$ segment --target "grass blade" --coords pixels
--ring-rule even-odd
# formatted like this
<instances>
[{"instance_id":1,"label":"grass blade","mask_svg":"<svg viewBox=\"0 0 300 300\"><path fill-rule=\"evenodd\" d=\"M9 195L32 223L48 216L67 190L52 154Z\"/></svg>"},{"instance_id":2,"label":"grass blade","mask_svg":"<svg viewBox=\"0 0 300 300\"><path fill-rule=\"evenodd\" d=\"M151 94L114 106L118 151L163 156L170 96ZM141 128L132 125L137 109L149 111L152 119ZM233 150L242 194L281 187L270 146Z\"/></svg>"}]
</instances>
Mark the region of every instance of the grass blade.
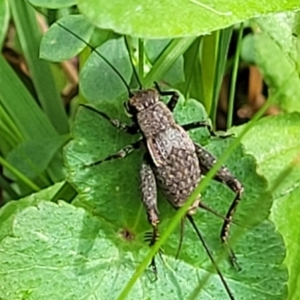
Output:
<instances>
[{"instance_id":1,"label":"grass blade","mask_svg":"<svg viewBox=\"0 0 300 300\"><path fill-rule=\"evenodd\" d=\"M37 24L35 12L31 6L25 1L11 0L10 5L14 21L23 52L30 70L32 78L41 106L56 130L62 134L70 132L67 117L63 105L62 100L56 87L49 63L40 59L39 58L39 46L41 38L41 34Z\"/></svg>"}]
</instances>

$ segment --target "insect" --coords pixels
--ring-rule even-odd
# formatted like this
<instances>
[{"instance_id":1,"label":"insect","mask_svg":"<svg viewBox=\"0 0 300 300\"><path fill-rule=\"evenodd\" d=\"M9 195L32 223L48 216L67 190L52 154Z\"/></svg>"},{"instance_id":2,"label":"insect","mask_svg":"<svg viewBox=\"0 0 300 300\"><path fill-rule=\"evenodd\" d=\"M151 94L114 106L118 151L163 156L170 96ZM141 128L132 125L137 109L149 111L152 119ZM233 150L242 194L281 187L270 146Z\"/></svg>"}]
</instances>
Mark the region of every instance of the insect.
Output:
<instances>
[{"instance_id":1,"label":"insect","mask_svg":"<svg viewBox=\"0 0 300 300\"><path fill-rule=\"evenodd\" d=\"M100 112L89 106L84 106L98 113L116 127L131 134L141 133L142 138L135 143L123 149L118 153L106 158L106 160L123 157L142 145L147 149L140 171L142 201L146 209L148 220L152 227L152 234L148 236L149 245L153 246L159 237L158 225L160 220L157 205L157 186L161 188L170 204L177 210L184 205L187 199L201 180L201 176L206 174L216 162L216 158L200 145L192 141L187 132L198 127L208 126L206 122L196 122L180 126L176 122L172 113L178 101L178 94L173 91L161 91L157 84L155 89L140 89L136 91L130 91L130 97L125 106L134 124L130 126L113 119L104 113ZM215 179L224 183L235 193L235 197L226 214L220 235L223 243L227 245L230 224L235 211L243 193L243 186L230 172L226 167L221 167L215 175ZM214 264L230 299L234 298L220 271L194 222L193 217L198 207L209 209L201 200L199 196L189 208L186 217L190 221L210 258ZM107 61L108 65L117 72L123 82L129 90L127 83L111 63ZM167 96L171 97L167 105L161 101L160 96ZM234 253L228 246L232 262L235 263L236 259ZM151 265L154 271L156 271L155 259L153 258ZM104 161L98 161L89 165L95 165ZM105 59L99 52L101 59Z\"/></svg>"},{"instance_id":2,"label":"insect","mask_svg":"<svg viewBox=\"0 0 300 300\"><path fill-rule=\"evenodd\" d=\"M197 128L200 126L207 126L206 122L197 122L190 124L180 126L175 122L172 112L178 100L178 94L175 92L162 92L157 85L155 89L150 89L135 91L127 104L127 108L132 117L134 124L130 126L111 119L101 111L100 114L118 128L126 131L131 134L142 133L143 139L115 154L108 159L123 157L142 144L145 145L148 151L140 170L142 200L146 208L149 223L151 224L153 231L151 235L147 235L149 246L153 246L159 237L158 227L159 221L159 215L157 205L157 184L161 187L167 199L174 208L177 209L184 205L187 199L201 180L201 173L205 175L216 162L216 158L205 149L191 140L186 130ZM232 216L241 198L243 188L240 182L231 174L227 168L223 167L215 174L215 179L225 183L237 194L224 219L224 223L221 232L221 238L223 243L227 243L229 228ZM206 207L201 201L199 196L190 207L187 213L187 217L196 231L199 238L203 239L194 222L192 217L199 206ZM171 99L167 105L160 100L160 94L166 96L170 95ZM234 299L222 276L223 283L231 298ZM156 273L156 267L154 257L150 265ZM234 264L236 259L234 253L230 250L231 259ZM217 272L220 272L216 264Z\"/></svg>"}]
</instances>

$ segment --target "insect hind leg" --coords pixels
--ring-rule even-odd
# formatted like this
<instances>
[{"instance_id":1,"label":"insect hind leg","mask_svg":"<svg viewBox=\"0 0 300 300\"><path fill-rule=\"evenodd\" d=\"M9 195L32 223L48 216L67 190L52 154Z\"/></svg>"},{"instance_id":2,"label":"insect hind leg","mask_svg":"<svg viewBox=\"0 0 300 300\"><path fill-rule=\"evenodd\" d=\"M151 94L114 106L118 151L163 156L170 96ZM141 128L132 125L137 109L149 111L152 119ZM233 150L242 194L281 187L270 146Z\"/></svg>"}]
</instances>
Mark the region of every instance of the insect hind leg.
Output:
<instances>
[{"instance_id":1,"label":"insect hind leg","mask_svg":"<svg viewBox=\"0 0 300 300\"><path fill-rule=\"evenodd\" d=\"M220 236L221 240L223 244L227 245L229 252L231 263L236 266L239 271L240 269L236 257L232 249L228 245L229 230L231 225L233 216L240 201L243 193L244 189L242 185L231 173L226 167L222 166L221 167L214 176L214 180L215 180L227 185L236 195L229 208L226 214L221 231ZM214 166L217 161L217 159L209 152L206 149L195 143L196 153L199 160L201 170L204 175Z\"/></svg>"}]
</instances>

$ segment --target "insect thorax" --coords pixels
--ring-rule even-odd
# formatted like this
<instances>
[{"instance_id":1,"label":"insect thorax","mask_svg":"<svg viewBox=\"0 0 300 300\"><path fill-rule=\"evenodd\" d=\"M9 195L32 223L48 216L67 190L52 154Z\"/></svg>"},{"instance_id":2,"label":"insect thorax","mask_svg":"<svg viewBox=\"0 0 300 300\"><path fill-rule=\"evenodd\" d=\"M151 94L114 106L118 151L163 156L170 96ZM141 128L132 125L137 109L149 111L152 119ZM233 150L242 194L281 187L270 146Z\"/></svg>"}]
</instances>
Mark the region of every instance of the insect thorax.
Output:
<instances>
[{"instance_id":1,"label":"insect thorax","mask_svg":"<svg viewBox=\"0 0 300 300\"><path fill-rule=\"evenodd\" d=\"M153 105L137 113L137 120L140 128L144 135L146 139L152 137L165 130L171 126L176 123L175 122L172 114L163 102L158 102Z\"/></svg>"}]
</instances>

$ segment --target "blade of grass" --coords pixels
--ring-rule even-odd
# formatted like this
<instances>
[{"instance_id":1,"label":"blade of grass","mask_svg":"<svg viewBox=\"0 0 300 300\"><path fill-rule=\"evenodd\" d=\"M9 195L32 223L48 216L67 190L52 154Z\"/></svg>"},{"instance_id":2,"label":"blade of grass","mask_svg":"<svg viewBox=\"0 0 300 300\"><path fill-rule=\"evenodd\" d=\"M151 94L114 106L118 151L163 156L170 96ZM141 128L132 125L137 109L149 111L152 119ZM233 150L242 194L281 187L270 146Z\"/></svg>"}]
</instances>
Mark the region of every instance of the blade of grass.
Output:
<instances>
[{"instance_id":1,"label":"blade of grass","mask_svg":"<svg viewBox=\"0 0 300 300\"><path fill-rule=\"evenodd\" d=\"M17 30L18 35L25 58L30 70L31 75L39 101L44 111L59 134L69 133L69 127L67 118L60 95L55 84L53 76L48 62L39 59L39 46L41 38L41 34L37 24L36 15L34 10L26 1L10 0L10 5L14 22Z\"/></svg>"},{"instance_id":2,"label":"blade of grass","mask_svg":"<svg viewBox=\"0 0 300 300\"><path fill-rule=\"evenodd\" d=\"M57 138L58 134L46 116L41 110L26 88L3 57L4 56L0 55L0 81L1 85L0 94L0 103L9 116L13 125L22 136L24 141L43 139L46 137L53 137ZM48 169L51 175L52 180L55 182L62 177L62 167L59 168L56 164ZM61 158L60 161L60 165L62 166Z\"/></svg>"},{"instance_id":3,"label":"blade of grass","mask_svg":"<svg viewBox=\"0 0 300 300\"><path fill-rule=\"evenodd\" d=\"M3 57L4 56L0 55L0 81L1 85L0 94L0 102L9 115L11 119L22 135L24 139L29 140L33 138L42 138L46 136L57 136L57 134L53 127L45 115L40 109L31 95L23 84Z\"/></svg>"},{"instance_id":4,"label":"blade of grass","mask_svg":"<svg viewBox=\"0 0 300 300\"><path fill-rule=\"evenodd\" d=\"M0 174L0 187L9 195L11 199L18 199L19 197L19 196L10 185L8 181Z\"/></svg>"},{"instance_id":5,"label":"blade of grass","mask_svg":"<svg viewBox=\"0 0 300 300\"><path fill-rule=\"evenodd\" d=\"M216 62L216 67L214 85L213 91L212 104L210 116L213 124L215 128L216 121L217 109L219 96L222 83L224 75L229 45L233 30L233 26L228 28L220 30L219 35L217 55Z\"/></svg>"},{"instance_id":6,"label":"blade of grass","mask_svg":"<svg viewBox=\"0 0 300 300\"><path fill-rule=\"evenodd\" d=\"M224 162L229 156L232 151L237 147L241 139L252 126L255 121L260 118L270 105L270 102L266 102L264 106L260 109L253 119L253 122L250 122L247 125L237 138L232 142L211 170L207 174L196 188L192 194L188 199L184 206L179 209L171 220L164 232L160 238L148 252L146 256L135 272L130 279L122 291L117 299L121 300L125 299L131 289L137 280L149 264L152 258L162 246L166 241L170 234L175 230L178 225L180 221L184 216L193 202L197 197L205 188L221 166Z\"/></svg>"},{"instance_id":7,"label":"blade of grass","mask_svg":"<svg viewBox=\"0 0 300 300\"><path fill-rule=\"evenodd\" d=\"M185 38L175 39L172 41L170 43L162 53L157 59L152 67L150 71L146 76L144 80L144 84L146 88L147 87L151 86L156 79L157 78L161 78L170 67L178 58L178 57L184 53L193 42L196 38L197 37L187 37L189 38Z\"/></svg>"},{"instance_id":8,"label":"blade of grass","mask_svg":"<svg viewBox=\"0 0 300 300\"><path fill-rule=\"evenodd\" d=\"M10 18L10 12L8 2L8 0L3 0L1 1L0 2L0 49L2 49L3 43L5 39L9 22Z\"/></svg>"},{"instance_id":9,"label":"blade of grass","mask_svg":"<svg viewBox=\"0 0 300 300\"><path fill-rule=\"evenodd\" d=\"M0 152L2 152L2 154L6 155L15 147L16 147L19 142L19 141L16 140L14 136L11 132L4 124L0 124L0 137L1 141L0 148ZM6 145L5 143L6 141Z\"/></svg>"},{"instance_id":10,"label":"blade of grass","mask_svg":"<svg viewBox=\"0 0 300 300\"><path fill-rule=\"evenodd\" d=\"M119 295L117 299L121 300L125 299L128 294L135 283L147 267L153 257L159 250L166 241L170 235L175 229L188 210L191 205L197 197L205 188L221 166L229 156L230 154L239 144L244 135L251 129L257 120L261 118L266 111L274 101L280 94L280 91L276 91L276 94L273 95L272 100L269 98L254 116L250 122L246 125L237 137L229 146L224 152L213 167L206 175L187 200L185 204L177 211L163 233L154 245L149 250L142 263L138 266L136 270ZM287 84L290 78L294 73L294 72L286 79L285 84L281 85L281 90Z\"/></svg>"},{"instance_id":11,"label":"blade of grass","mask_svg":"<svg viewBox=\"0 0 300 300\"><path fill-rule=\"evenodd\" d=\"M0 164L8 170L13 174L22 182L34 191L40 191L40 188L34 183L20 172L14 167L7 162L1 155L0 158Z\"/></svg>"},{"instance_id":12,"label":"blade of grass","mask_svg":"<svg viewBox=\"0 0 300 300\"><path fill-rule=\"evenodd\" d=\"M140 38L138 40L138 74L141 81L143 82L144 72L144 40Z\"/></svg>"},{"instance_id":13,"label":"blade of grass","mask_svg":"<svg viewBox=\"0 0 300 300\"><path fill-rule=\"evenodd\" d=\"M203 83L202 77L201 66L199 59L200 52L200 48L202 43L203 37L198 37L191 45L184 54L184 70L186 81L185 79L183 90L183 94L185 97L185 99L193 98L198 99L204 104Z\"/></svg>"},{"instance_id":14,"label":"blade of grass","mask_svg":"<svg viewBox=\"0 0 300 300\"><path fill-rule=\"evenodd\" d=\"M230 91L228 108L227 121L227 129L229 129L232 125L233 111L234 101L236 86L236 82L238 70L240 52L241 52L242 41L242 37L244 24L242 22L240 25L237 43L236 50L234 58L234 61L232 73L231 84Z\"/></svg>"},{"instance_id":15,"label":"blade of grass","mask_svg":"<svg viewBox=\"0 0 300 300\"><path fill-rule=\"evenodd\" d=\"M210 35L202 37L201 58L201 72L203 75L201 79L203 88L203 97L202 102L206 109L208 115L211 115L212 106L214 93L213 94L214 89L215 75L217 67L216 68L217 58L216 60L217 55L219 35L219 31L214 31Z\"/></svg>"},{"instance_id":16,"label":"blade of grass","mask_svg":"<svg viewBox=\"0 0 300 300\"><path fill-rule=\"evenodd\" d=\"M77 192L67 181L64 181L64 182L60 188L52 198L51 200L52 202L56 202L61 199L69 203L76 197L78 193Z\"/></svg>"},{"instance_id":17,"label":"blade of grass","mask_svg":"<svg viewBox=\"0 0 300 300\"><path fill-rule=\"evenodd\" d=\"M24 136L23 138L22 134L16 125L13 121L10 116L0 104L0 112L1 126L5 128L10 132L10 136L12 140L16 142L16 144L24 140Z\"/></svg>"},{"instance_id":18,"label":"blade of grass","mask_svg":"<svg viewBox=\"0 0 300 300\"><path fill-rule=\"evenodd\" d=\"M291 165L285 168L279 173L272 186L268 188L267 193L273 194L276 189L278 189L279 185L286 179L296 166L292 161ZM210 275L208 272L201 280L199 280L198 284L194 289L190 295L191 296L187 299L196 299L202 288L209 279ZM240 237L244 234L247 229L247 228L243 227L239 227L235 232L234 236L231 238L230 243L233 247L234 246ZM217 264L222 261L225 257L223 255L219 255L217 259L215 259ZM294 158L297 159L297 157ZM226 255L226 250L225 253Z\"/></svg>"}]
</instances>

